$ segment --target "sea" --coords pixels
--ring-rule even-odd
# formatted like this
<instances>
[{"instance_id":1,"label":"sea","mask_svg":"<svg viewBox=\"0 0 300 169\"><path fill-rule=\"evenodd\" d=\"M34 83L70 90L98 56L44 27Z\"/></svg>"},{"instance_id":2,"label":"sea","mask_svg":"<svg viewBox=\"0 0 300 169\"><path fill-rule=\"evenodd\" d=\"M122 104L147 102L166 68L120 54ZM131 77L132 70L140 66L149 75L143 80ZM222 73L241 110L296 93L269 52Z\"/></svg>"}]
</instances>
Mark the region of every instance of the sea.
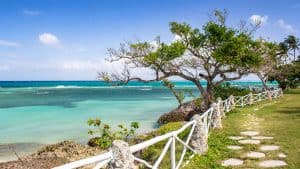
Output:
<instances>
[{"instance_id":1,"label":"sea","mask_svg":"<svg viewBox=\"0 0 300 169\"><path fill-rule=\"evenodd\" d=\"M51 144L66 140L70 140L82 143L86 143L91 136L86 133L90 127L87 124L87 120L91 118L100 118L102 122L110 125L114 128L119 124L129 125L134 121L139 122L140 126L138 132L145 132L153 130L158 126L156 122L160 115L174 109L178 104L171 92L162 85L161 82L144 83L138 82L131 82L123 86L113 86L101 81L0 81L0 161L7 161L15 158L11 150L13 146L21 155L25 155L34 151L44 144ZM192 83L184 81L174 81L177 90L184 89L192 91L196 95L200 95ZM234 81L232 85L245 87L252 86L260 86L261 82L256 82ZM187 95L185 100L191 100L193 96Z\"/></svg>"}]
</instances>

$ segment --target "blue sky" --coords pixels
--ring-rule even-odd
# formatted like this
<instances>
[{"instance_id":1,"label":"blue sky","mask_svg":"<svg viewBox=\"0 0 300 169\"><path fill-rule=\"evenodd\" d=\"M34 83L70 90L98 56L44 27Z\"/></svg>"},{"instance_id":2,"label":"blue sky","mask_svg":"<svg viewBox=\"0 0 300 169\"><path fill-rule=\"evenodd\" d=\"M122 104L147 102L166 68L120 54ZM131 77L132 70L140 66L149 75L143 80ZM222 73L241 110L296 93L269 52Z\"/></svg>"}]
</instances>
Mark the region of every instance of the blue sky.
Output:
<instances>
[{"instance_id":1,"label":"blue sky","mask_svg":"<svg viewBox=\"0 0 300 169\"><path fill-rule=\"evenodd\" d=\"M107 57L107 48L116 48L121 42L139 39L150 41L159 35L165 42L170 42L174 37L169 31L169 21L187 22L194 26L201 27L208 19L208 14L214 9L227 9L229 12L228 25L237 25L241 19L251 23L251 16L263 20L263 26L257 31L256 36L262 36L274 41L282 41L287 35L292 34L299 37L300 29L300 1L294 0L279 0L275 1L267 0L238 0L222 1L164 0L78 0L74 1L68 0L0 0L0 80L96 80L97 71L111 71L119 67L112 67L103 60Z\"/></svg>"}]
</instances>

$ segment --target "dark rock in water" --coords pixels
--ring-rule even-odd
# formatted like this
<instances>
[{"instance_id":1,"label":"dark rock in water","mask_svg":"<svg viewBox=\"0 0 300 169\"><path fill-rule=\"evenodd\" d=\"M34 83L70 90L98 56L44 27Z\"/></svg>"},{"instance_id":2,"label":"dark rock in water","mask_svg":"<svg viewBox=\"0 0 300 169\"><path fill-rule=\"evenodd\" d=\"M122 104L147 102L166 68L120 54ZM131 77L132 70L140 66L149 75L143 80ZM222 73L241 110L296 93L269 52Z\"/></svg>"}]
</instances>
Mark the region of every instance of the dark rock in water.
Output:
<instances>
[{"instance_id":1,"label":"dark rock in water","mask_svg":"<svg viewBox=\"0 0 300 169\"><path fill-rule=\"evenodd\" d=\"M22 158L19 160L2 163L0 163L0 168L7 169L43 169L52 168L56 166L62 165L69 162L74 161L81 159L99 154L103 151L98 148L94 148L74 142L70 141L66 141L55 144L46 146L37 151L37 152L30 155Z\"/></svg>"},{"instance_id":2,"label":"dark rock in water","mask_svg":"<svg viewBox=\"0 0 300 169\"><path fill-rule=\"evenodd\" d=\"M192 101L184 103L183 105L171 111L160 116L159 120L158 118L158 123L161 124L165 124L170 122L185 121L189 121L193 115L203 112L201 110L201 100L199 99L197 99Z\"/></svg>"}]
</instances>

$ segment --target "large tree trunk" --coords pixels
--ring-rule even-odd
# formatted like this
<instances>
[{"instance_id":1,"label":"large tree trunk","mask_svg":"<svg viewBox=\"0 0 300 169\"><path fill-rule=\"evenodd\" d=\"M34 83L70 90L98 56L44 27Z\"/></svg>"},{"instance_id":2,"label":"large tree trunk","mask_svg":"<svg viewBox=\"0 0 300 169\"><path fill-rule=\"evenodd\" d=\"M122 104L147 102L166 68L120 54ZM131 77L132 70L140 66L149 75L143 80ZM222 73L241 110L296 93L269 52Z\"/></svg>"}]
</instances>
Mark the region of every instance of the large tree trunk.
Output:
<instances>
[{"instance_id":1,"label":"large tree trunk","mask_svg":"<svg viewBox=\"0 0 300 169\"><path fill-rule=\"evenodd\" d=\"M210 108L211 103L212 104L214 99L213 94L213 86L212 84L208 82L207 85L207 87L205 91L204 92L203 94L202 92L203 98L204 99L201 105L202 112L203 111L205 111Z\"/></svg>"},{"instance_id":2,"label":"large tree trunk","mask_svg":"<svg viewBox=\"0 0 300 169\"><path fill-rule=\"evenodd\" d=\"M269 76L263 76L263 75L259 73L257 74L261 81L263 86L263 88L267 93L269 101L270 100L272 100L272 97L267 85L268 77Z\"/></svg>"}]
</instances>

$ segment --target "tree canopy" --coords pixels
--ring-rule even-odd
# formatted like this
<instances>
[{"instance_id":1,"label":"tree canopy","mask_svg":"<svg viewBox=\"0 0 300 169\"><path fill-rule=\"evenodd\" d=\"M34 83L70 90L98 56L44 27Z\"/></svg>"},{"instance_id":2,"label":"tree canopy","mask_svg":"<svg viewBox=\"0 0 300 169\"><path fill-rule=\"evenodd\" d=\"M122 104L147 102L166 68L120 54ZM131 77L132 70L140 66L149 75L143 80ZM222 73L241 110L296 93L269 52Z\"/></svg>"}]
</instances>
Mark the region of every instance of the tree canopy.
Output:
<instances>
[{"instance_id":1,"label":"tree canopy","mask_svg":"<svg viewBox=\"0 0 300 169\"><path fill-rule=\"evenodd\" d=\"M102 79L112 82L115 81L120 81L124 83L134 80L145 82L158 81L171 77L176 76L189 81L193 82L200 92L204 99L203 109L207 109L214 99L213 96L213 88L223 82L240 79L243 75L248 74L253 67L258 67L262 60L257 41L254 40L249 32L232 27L226 26L226 13L221 11L215 11L213 20L208 21L202 28L194 28L186 23L170 22L170 31L179 39L169 44L161 42L159 37L153 42L148 42L126 43L121 44L119 49L109 49L110 56L109 60L113 62L118 61L124 61L125 65L124 71L120 74L114 74L103 72L99 74ZM147 68L153 72L153 77L150 79L144 79L140 76L133 76L130 71L141 68ZM205 86L199 81L206 81Z\"/></svg>"}]
</instances>

